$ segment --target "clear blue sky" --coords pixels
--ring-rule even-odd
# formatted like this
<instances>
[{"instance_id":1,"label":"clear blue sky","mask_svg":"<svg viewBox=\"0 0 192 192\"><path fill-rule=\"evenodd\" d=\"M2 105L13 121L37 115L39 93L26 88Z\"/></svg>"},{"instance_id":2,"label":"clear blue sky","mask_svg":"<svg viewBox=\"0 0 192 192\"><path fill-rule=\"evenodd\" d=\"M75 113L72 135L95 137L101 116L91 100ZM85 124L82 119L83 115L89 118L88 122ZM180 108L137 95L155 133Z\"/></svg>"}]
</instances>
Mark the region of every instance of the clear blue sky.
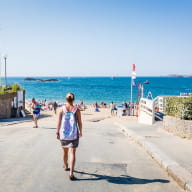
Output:
<instances>
[{"instance_id":1,"label":"clear blue sky","mask_svg":"<svg viewBox=\"0 0 192 192\"><path fill-rule=\"evenodd\" d=\"M84 0L0 0L0 54L8 54L8 75L13 76L99 76L115 75L129 76L132 62L137 65L137 74L140 76L149 76L173 74L192 74L192 0ZM4 62L1 57L1 64Z\"/></svg>"}]
</instances>

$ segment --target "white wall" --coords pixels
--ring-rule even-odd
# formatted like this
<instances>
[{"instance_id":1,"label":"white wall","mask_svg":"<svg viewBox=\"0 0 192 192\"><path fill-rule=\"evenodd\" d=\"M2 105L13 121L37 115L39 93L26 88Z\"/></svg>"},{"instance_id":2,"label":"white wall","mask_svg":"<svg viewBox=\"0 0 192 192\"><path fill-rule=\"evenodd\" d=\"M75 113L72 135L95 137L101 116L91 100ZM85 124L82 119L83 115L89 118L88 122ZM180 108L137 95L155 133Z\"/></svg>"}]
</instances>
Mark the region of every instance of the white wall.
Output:
<instances>
[{"instance_id":1,"label":"white wall","mask_svg":"<svg viewBox=\"0 0 192 192\"><path fill-rule=\"evenodd\" d=\"M155 101L144 98L141 98L139 104L139 111L138 122L141 123L151 125L155 122L154 117L154 102Z\"/></svg>"}]
</instances>

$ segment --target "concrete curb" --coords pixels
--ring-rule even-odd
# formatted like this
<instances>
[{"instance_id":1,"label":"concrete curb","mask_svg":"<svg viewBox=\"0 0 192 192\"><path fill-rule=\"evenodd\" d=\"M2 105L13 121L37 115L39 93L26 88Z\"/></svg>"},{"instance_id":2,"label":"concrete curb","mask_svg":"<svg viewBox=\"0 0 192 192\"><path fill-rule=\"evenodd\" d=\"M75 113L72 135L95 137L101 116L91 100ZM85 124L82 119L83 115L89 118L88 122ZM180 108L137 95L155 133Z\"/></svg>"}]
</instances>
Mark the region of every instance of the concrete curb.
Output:
<instances>
[{"instance_id":1,"label":"concrete curb","mask_svg":"<svg viewBox=\"0 0 192 192\"><path fill-rule=\"evenodd\" d=\"M176 162L170 158L160 150L153 144L147 141L144 137L140 136L137 135L134 131L130 130L123 125L117 122L114 123L114 124L119 127L124 133L126 135L129 137L142 147L161 167L167 171L168 175L172 177L182 188L188 192L192 192L192 174L182 167Z\"/></svg>"}]
</instances>

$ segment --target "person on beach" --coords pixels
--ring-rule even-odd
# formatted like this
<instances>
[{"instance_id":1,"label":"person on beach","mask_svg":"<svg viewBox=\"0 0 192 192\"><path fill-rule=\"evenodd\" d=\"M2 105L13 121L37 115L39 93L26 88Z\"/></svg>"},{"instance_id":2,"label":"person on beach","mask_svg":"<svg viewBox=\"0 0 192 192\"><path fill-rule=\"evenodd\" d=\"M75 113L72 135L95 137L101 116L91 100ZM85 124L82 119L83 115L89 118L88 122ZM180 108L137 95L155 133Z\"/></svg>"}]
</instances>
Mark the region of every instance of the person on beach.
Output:
<instances>
[{"instance_id":1,"label":"person on beach","mask_svg":"<svg viewBox=\"0 0 192 192\"><path fill-rule=\"evenodd\" d=\"M126 110L128 107L128 105L126 101L123 102L123 106Z\"/></svg>"},{"instance_id":2,"label":"person on beach","mask_svg":"<svg viewBox=\"0 0 192 192\"><path fill-rule=\"evenodd\" d=\"M56 114L57 109L58 105L56 101L53 103L54 114L55 113Z\"/></svg>"},{"instance_id":3,"label":"person on beach","mask_svg":"<svg viewBox=\"0 0 192 192\"><path fill-rule=\"evenodd\" d=\"M68 171L69 170L70 170L69 177L70 181L75 179L74 173L73 175L75 165L76 155L76 148L78 147L79 141L79 137L82 137L82 126L81 115L80 111L78 107L73 105L73 103L75 99L75 97L73 93L68 93L66 96L66 101L67 101L66 105L64 105L58 114L57 131L56 130L57 139L59 139L60 140L63 151L64 170ZM68 166L68 151L70 154L70 163L68 168Z\"/></svg>"},{"instance_id":4,"label":"person on beach","mask_svg":"<svg viewBox=\"0 0 192 192\"><path fill-rule=\"evenodd\" d=\"M128 115L128 105L125 100L122 105L123 107L123 115Z\"/></svg>"},{"instance_id":5,"label":"person on beach","mask_svg":"<svg viewBox=\"0 0 192 192\"><path fill-rule=\"evenodd\" d=\"M117 111L116 105L115 105L113 101L110 103L111 115L114 115L115 113L115 111Z\"/></svg>"},{"instance_id":6,"label":"person on beach","mask_svg":"<svg viewBox=\"0 0 192 192\"><path fill-rule=\"evenodd\" d=\"M41 107L37 101L36 102L35 98L32 99L31 107L33 110L33 118L35 126L34 124L33 128L38 128L38 122L37 124L38 118L40 115L40 111Z\"/></svg>"},{"instance_id":7,"label":"person on beach","mask_svg":"<svg viewBox=\"0 0 192 192\"><path fill-rule=\"evenodd\" d=\"M94 104L95 112L100 112L98 103L97 102Z\"/></svg>"}]
</instances>

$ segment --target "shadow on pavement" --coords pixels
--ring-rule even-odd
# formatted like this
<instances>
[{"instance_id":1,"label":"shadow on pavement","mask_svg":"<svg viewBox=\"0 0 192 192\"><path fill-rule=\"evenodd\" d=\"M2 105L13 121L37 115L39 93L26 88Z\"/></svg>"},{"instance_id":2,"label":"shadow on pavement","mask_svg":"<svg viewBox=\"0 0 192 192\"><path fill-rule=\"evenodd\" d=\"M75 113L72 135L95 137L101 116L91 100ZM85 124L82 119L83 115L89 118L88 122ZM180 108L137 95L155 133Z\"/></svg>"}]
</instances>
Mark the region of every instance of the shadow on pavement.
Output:
<instances>
[{"instance_id":1,"label":"shadow on pavement","mask_svg":"<svg viewBox=\"0 0 192 192\"><path fill-rule=\"evenodd\" d=\"M55 129L57 128L52 128L44 127L40 127L43 129Z\"/></svg>"},{"instance_id":2,"label":"shadow on pavement","mask_svg":"<svg viewBox=\"0 0 192 192\"><path fill-rule=\"evenodd\" d=\"M0 119L0 124L1 128L2 126L6 126L10 125L23 123L26 122L32 122L33 120L33 116L30 114L25 117L11 118L4 119ZM41 114L38 119L43 119L49 117L50 117L53 115L45 114Z\"/></svg>"},{"instance_id":3,"label":"shadow on pavement","mask_svg":"<svg viewBox=\"0 0 192 192\"><path fill-rule=\"evenodd\" d=\"M91 180L95 181L100 180L105 180L111 183L118 184L130 184L128 185L135 184L143 184L159 182L160 183L167 183L171 182L169 180L159 179L144 179L132 177L127 175L113 176L102 175L93 173L89 173L80 171L74 171L74 172L84 175L94 176L96 178L85 178L81 179L77 178L76 180L78 181L85 180L83 181L88 180L90 181Z\"/></svg>"},{"instance_id":4,"label":"shadow on pavement","mask_svg":"<svg viewBox=\"0 0 192 192\"><path fill-rule=\"evenodd\" d=\"M39 117L39 119L50 117L53 115L45 114L41 114Z\"/></svg>"},{"instance_id":5,"label":"shadow on pavement","mask_svg":"<svg viewBox=\"0 0 192 192\"><path fill-rule=\"evenodd\" d=\"M6 123L15 122L22 122L31 120L32 121L33 120L33 116L31 114L29 115L25 116L27 117L22 117L12 118L0 119L0 122ZM53 115L45 114L41 114L38 119L42 119L45 118L50 117Z\"/></svg>"}]
</instances>

